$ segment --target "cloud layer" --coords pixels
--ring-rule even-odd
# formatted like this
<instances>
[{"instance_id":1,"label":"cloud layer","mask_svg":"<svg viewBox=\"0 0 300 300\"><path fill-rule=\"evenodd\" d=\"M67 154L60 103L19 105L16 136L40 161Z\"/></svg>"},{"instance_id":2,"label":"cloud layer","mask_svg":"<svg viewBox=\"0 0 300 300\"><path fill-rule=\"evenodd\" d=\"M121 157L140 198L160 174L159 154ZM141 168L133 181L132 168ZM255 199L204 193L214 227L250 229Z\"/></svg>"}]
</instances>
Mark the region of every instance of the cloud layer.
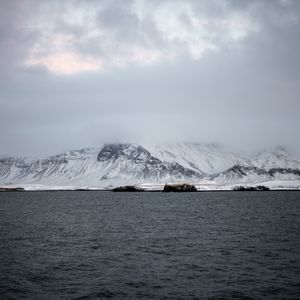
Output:
<instances>
[{"instance_id":1,"label":"cloud layer","mask_svg":"<svg viewBox=\"0 0 300 300\"><path fill-rule=\"evenodd\" d=\"M54 73L67 75L87 71L100 71L113 68L122 68L132 65L149 65L172 61L183 56L187 56L194 60L200 60L206 53L221 51L225 45L238 42L254 32L259 31L259 24L252 16L250 12L242 9L228 9L228 3L221 1L147 1L143 0L133 1L122 1L60 1L38 2L34 3L28 2L28 7L37 6L30 18L24 20L24 26L29 33L36 37L29 48L25 61L26 66L41 66Z\"/></svg>"},{"instance_id":2,"label":"cloud layer","mask_svg":"<svg viewBox=\"0 0 300 300\"><path fill-rule=\"evenodd\" d=\"M300 2L289 0L267 1L212 0L208 1L178 0L144 0L62 1L12 0L0 2L0 132L1 136L0 153L29 154L50 153L76 147L95 145L107 140L125 140L138 141L142 139L166 140L166 138L177 140L224 141L240 144L284 143L300 147L296 137L300 123L299 119L300 65Z\"/></svg>"}]
</instances>

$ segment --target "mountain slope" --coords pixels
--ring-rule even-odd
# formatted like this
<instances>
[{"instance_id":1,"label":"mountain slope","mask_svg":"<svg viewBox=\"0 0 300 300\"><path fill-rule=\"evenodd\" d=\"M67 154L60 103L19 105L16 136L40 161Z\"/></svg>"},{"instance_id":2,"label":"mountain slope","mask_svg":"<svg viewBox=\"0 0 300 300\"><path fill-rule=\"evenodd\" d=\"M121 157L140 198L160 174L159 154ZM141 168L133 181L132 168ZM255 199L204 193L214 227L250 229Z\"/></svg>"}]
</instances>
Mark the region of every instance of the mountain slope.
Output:
<instances>
[{"instance_id":1,"label":"mountain slope","mask_svg":"<svg viewBox=\"0 0 300 300\"><path fill-rule=\"evenodd\" d=\"M256 153L251 157L251 161L254 166L268 170L272 168L293 169L300 169L300 161L294 158L292 154L284 147L280 146L273 149L265 150Z\"/></svg>"},{"instance_id":2,"label":"mountain slope","mask_svg":"<svg viewBox=\"0 0 300 300\"><path fill-rule=\"evenodd\" d=\"M109 144L104 146L97 156L97 160L102 163L104 168L107 170L102 179L107 180L120 180L132 182L132 178L137 182L159 182L169 180L182 180L188 178L200 178L205 174L199 170L197 171L184 167L176 162L171 163L162 161L159 159L153 156L142 146L134 144Z\"/></svg>"},{"instance_id":3,"label":"mountain slope","mask_svg":"<svg viewBox=\"0 0 300 300\"><path fill-rule=\"evenodd\" d=\"M185 167L175 162L164 162L153 156L143 146L132 144L107 144L101 149L86 149L71 151L40 160L29 161L25 159L19 158L15 160L10 157L0 159L0 169L1 183L6 184L13 183L32 184L36 183L54 185L65 185L112 186L120 184L128 184L144 182L153 182L176 181L190 179L202 178L205 174L201 171L196 171Z\"/></svg>"},{"instance_id":4,"label":"mountain slope","mask_svg":"<svg viewBox=\"0 0 300 300\"><path fill-rule=\"evenodd\" d=\"M236 165L228 169L215 175L210 178L218 183L227 184L234 184L238 183L251 184L263 182L268 181L273 181L277 180L284 181L292 181L300 179L300 170L295 168L296 169L288 168L276 168L266 169L260 168L253 166L248 166Z\"/></svg>"},{"instance_id":5,"label":"mountain slope","mask_svg":"<svg viewBox=\"0 0 300 300\"><path fill-rule=\"evenodd\" d=\"M200 170L208 174L214 174L222 171L236 164L250 165L249 160L236 153L232 153L223 147L218 144L210 144L192 143L181 143L153 146L153 144L145 147L156 157L157 157L163 161L172 162L177 162L186 167L198 171Z\"/></svg>"}]
</instances>

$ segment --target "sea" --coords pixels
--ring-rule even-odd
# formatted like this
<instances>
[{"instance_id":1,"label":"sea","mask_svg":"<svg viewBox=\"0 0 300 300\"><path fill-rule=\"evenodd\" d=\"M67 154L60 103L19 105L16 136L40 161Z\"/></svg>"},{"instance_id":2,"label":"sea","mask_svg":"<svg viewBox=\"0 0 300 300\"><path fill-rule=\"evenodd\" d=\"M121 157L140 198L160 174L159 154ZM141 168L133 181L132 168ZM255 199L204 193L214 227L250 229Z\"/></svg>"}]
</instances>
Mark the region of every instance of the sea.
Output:
<instances>
[{"instance_id":1,"label":"sea","mask_svg":"<svg viewBox=\"0 0 300 300\"><path fill-rule=\"evenodd\" d=\"M137 193L120 193L97 191L54 191L50 192L0 192L0 299L185 299L300 299L300 192L287 191L251 192L218 192L172 193L151 192Z\"/></svg>"}]
</instances>

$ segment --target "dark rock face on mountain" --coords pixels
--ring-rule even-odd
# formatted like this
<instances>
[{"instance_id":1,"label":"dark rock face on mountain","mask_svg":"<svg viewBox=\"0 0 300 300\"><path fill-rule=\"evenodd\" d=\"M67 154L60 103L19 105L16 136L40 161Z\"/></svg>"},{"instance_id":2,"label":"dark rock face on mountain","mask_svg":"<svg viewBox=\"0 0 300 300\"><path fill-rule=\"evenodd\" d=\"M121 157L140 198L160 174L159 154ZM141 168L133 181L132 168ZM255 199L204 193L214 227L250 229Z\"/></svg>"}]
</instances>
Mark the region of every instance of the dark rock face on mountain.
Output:
<instances>
[{"instance_id":1,"label":"dark rock face on mountain","mask_svg":"<svg viewBox=\"0 0 300 300\"><path fill-rule=\"evenodd\" d=\"M6 157L0 159L0 177L4 178L9 176L12 172L12 171L16 170L21 173L22 171L27 169L28 168L28 164L21 158Z\"/></svg>"},{"instance_id":2,"label":"dark rock face on mountain","mask_svg":"<svg viewBox=\"0 0 300 300\"><path fill-rule=\"evenodd\" d=\"M137 163L141 163L148 162L153 164L161 162L157 159L158 158L153 157L145 148L139 145L129 144L106 144L101 150L98 155L98 158L97 156L98 161L105 161L110 160L114 161L120 158L121 157L129 159L134 162Z\"/></svg>"},{"instance_id":3,"label":"dark rock face on mountain","mask_svg":"<svg viewBox=\"0 0 300 300\"><path fill-rule=\"evenodd\" d=\"M251 166L234 165L234 166L218 174L212 176L212 179L227 182L237 182L243 179L248 177L252 178L259 177L265 180L267 180L270 178L270 174L266 170Z\"/></svg>"},{"instance_id":4,"label":"dark rock face on mountain","mask_svg":"<svg viewBox=\"0 0 300 300\"><path fill-rule=\"evenodd\" d=\"M146 180L149 179L154 181L157 179L162 179L168 176L179 178L202 178L204 173L200 171L199 172L186 168L175 162L173 163L164 162L150 154L150 152L140 145L130 144L107 144L102 148L97 157L97 160L106 164L109 162L112 166L117 165L119 170L121 169L122 173L138 178ZM105 179L111 178L111 175L115 173L115 172L111 170L105 175Z\"/></svg>"},{"instance_id":5,"label":"dark rock face on mountain","mask_svg":"<svg viewBox=\"0 0 300 300\"><path fill-rule=\"evenodd\" d=\"M211 176L212 180L221 180L224 182L237 182L244 179L249 179L249 181L254 181L259 179L265 181L269 180L273 180L280 176L291 176L295 178L300 178L300 169L284 168L272 168L267 170L253 166L248 166L236 165L218 174Z\"/></svg>"},{"instance_id":6,"label":"dark rock face on mountain","mask_svg":"<svg viewBox=\"0 0 300 300\"><path fill-rule=\"evenodd\" d=\"M19 183L54 183L62 185L67 183L68 181L77 176L84 176L84 172L88 162L90 149L88 147L87 149L77 150L66 152L58 155L52 156L42 159L32 159L20 158L2 157L0 160L0 184Z\"/></svg>"},{"instance_id":7,"label":"dark rock face on mountain","mask_svg":"<svg viewBox=\"0 0 300 300\"><path fill-rule=\"evenodd\" d=\"M299 169L285 168L272 168L267 172L272 176L276 176L274 175L282 174L286 175L287 174L300 176L300 171Z\"/></svg>"},{"instance_id":8,"label":"dark rock face on mountain","mask_svg":"<svg viewBox=\"0 0 300 300\"><path fill-rule=\"evenodd\" d=\"M195 186L194 185L186 184L165 184L163 191L164 192L197 192L197 190Z\"/></svg>"},{"instance_id":9,"label":"dark rock face on mountain","mask_svg":"<svg viewBox=\"0 0 300 300\"><path fill-rule=\"evenodd\" d=\"M233 174L238 177L241 177L246 176L251 172L252 172L258 175L269 175L269 174L266 170L262 169L252 166L246 166L236 165L232 167L221 173L222 174Z\"/></svg>"}]
</instances>

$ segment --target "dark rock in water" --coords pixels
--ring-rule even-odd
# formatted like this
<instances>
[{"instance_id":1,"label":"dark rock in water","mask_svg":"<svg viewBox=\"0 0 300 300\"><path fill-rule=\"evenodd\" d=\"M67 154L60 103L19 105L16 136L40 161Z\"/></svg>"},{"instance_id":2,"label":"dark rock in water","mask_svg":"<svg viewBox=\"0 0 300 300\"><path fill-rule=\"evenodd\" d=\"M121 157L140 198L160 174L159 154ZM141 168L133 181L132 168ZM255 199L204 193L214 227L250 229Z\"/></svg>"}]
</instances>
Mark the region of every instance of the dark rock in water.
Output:
<instances>
[{"instance_id":1,"label":"dark rock in water","mask_svg":"<svg viewBox=\"0 0 300 300\"><path fill-rule=\"evenodd\" d=\"M268 187L261 185L257 186L251 187L240 186L237 186L232 189L235 191L269 191L270 189Z\"/></svg>"},{"instance_id":2,"label":"dark rock in water","mask_svg":"<svg viewBox=\"0 0 300 300\"><path fill-rule=\"evenodd\" d=\"M241 186L237 186L232 189L235 191L250 191L255 190L254 187L249 187Z\"/></svg>"},{"instance_id":3,"label":"dark rock in water","mask_svg":"<svg viewBox=\"0 0 300 300\"><path fill-rule=\"evenodd\" d=\"M3 188L0 188L0 192L12 192L19 191L17 192L21 191L25 191L24 188L18 188L20 187L12 188L7 187Z\"/></svg>"},{"instance_id":4,"label":"dark rock in water","mask_svg":"<svg viewBox=\"0 0 300 300\"><path fill-rule=\"evenodd\" d=\"M143 192L144 190L145 189L138 188L134 186L120 186L122 187L118 187L111 190L114 192Z\"/></svg>"},{"instance_id":5,"label":"dark rock in water","mask_svg":"<svg viewBox=\"0 0 300 300\"><path fill-rule=\"evenodd\" d=\"M259 191L269 191L270 189L270 188L266 186L260 185L261 186L256 186L256 189Z\"/></svg>"},{"instance_id":6,"label":"dark rock in water","mask_svg":"<svg viewBox=\"0 0 300 300\"><path fill-rule=\"evenodd\" d=\"M172 185L168 184L165 184L163 191L164 192L197 192L197 190L195 186L194 185L186 184L176 184Z\"/></svg>"}]
</instances>

